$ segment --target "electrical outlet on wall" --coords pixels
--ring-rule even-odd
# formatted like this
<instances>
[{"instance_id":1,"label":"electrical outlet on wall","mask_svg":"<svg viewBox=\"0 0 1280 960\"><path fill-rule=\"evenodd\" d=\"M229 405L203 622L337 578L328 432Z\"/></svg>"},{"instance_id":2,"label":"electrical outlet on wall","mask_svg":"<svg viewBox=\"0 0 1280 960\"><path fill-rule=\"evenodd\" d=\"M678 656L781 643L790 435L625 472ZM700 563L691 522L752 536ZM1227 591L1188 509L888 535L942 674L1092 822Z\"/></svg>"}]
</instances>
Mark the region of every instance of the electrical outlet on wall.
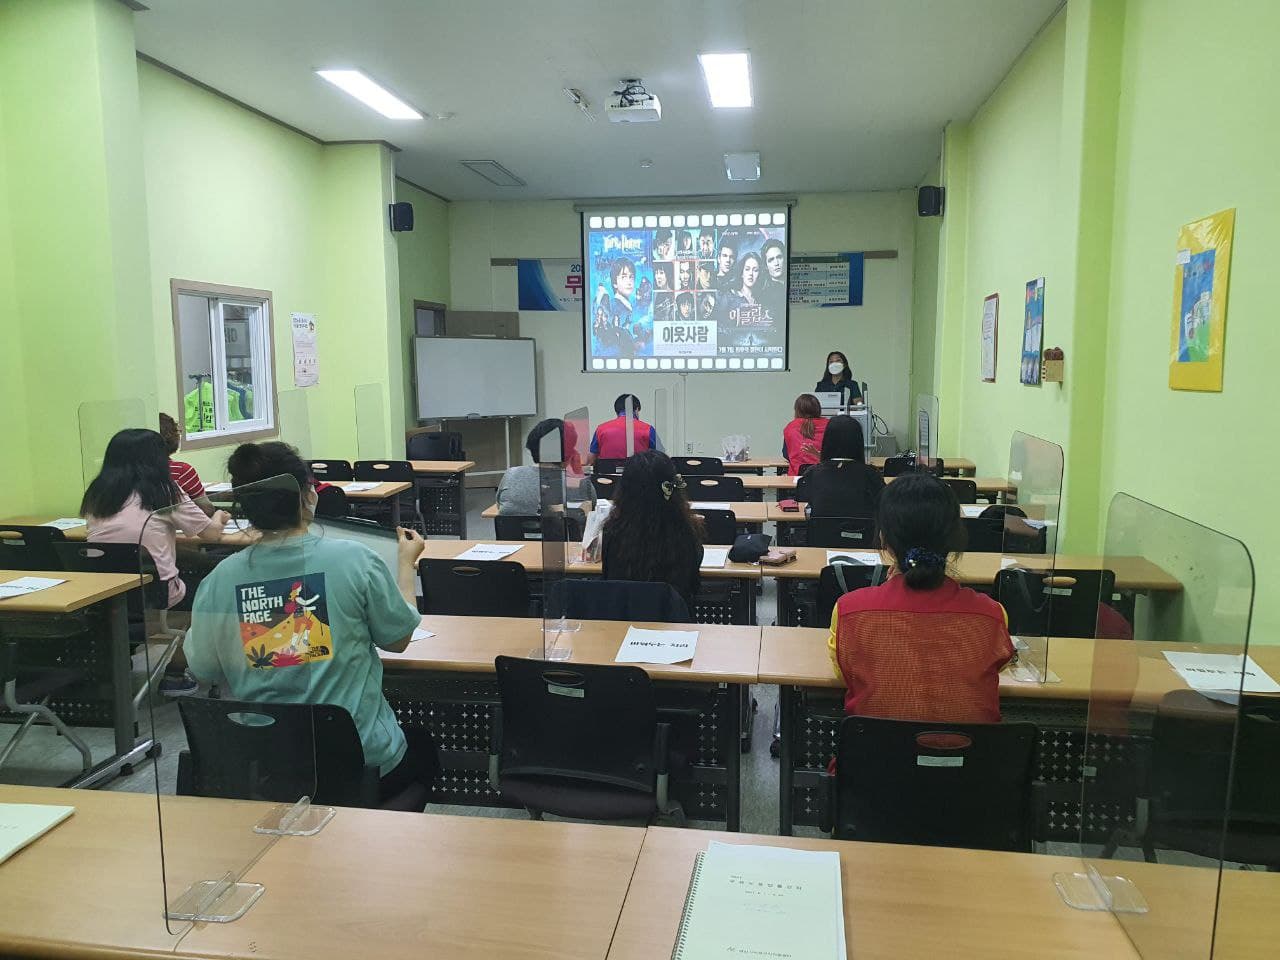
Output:
<instances>
[{"instance_id":1,"label":"electrical outlet on wall","mask_svg":"<svg viewBox=\"0 0 1280 960\"><path fill-rule=\"evenodd\" d=\"M686 442L686 455L692 455L694 451L694 445L690 442Z\"/></svg>"}]
</instances>

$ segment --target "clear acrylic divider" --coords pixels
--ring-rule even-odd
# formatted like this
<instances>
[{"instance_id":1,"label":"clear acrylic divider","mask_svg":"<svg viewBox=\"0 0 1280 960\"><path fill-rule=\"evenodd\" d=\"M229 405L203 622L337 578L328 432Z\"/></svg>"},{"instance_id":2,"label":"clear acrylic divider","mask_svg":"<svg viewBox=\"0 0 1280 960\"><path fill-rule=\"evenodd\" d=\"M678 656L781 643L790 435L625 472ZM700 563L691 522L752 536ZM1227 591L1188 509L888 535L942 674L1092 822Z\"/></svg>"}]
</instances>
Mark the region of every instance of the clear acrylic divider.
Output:
<instances>
[{"instance_id":1,"label":"clear acrylic divider","mask_svg":"<svg viewBox=\"0 0 1280 960\"><path fill-rule=\"evenodd\" d=\"M636 452L635 445L634 425L639 416L639 412L636 407L634 395L628 395L624 403L625 433L625 454L628 459Z\"/></svg>"},{"instance_id":2,"label":"clear acrylic divider","mask_svg":"<svg viewBox=\"0 0 1280 960\"><path fill-rule=\"evenodd\" d=\"M307 394L307 389L296 389L280 391L277 396L279 416L280 439L295 448L304 461L314 459Z\"/></svg>"},{"instance_id":3,"label":"clear acrylic divider","mask_svg":"<svg viewBox=\"0 0 1280 960\"><path fill-rule=\"evenodd\" d=\"M540 656L547 660L569 660L572 656L573 640L582 625L570 614L565 581L573 576L572 568L578 560L588 525L597 522L594 488L583 474L582 457L589 444L590 428L588 411L585 406L565 414L541 440L538 458L540 502L539 507L543 576L543 642Z\"/></svg>"},{"instance_id":4,"label":"clear acrylic divider","mask_svg":"<svg viewBox=\"0 0 1280 960\"><path fill-rule=\"evenodd\" d=\"M937 439L938 433L939 402L937 396L928 394L921 394L916 397L914 424L916 464L932 471L939 456ZM870 444L873 438L869 436L864 439Z\"/></svg>"},{"instance_id":5,"label":"clear acrylic divider","mask_svg":"<svg viewBox=\"0 0 1280 960\"><path fill-rule=\"evenodd\" d=\"M1056 642L1055 657L1060 669L1088 683L1089 704L1084 743L1079 821L1083 871L1053 878L1069 904L1084 909L1111 910L1143 958L1210 958L1223 857L1233 749L1237 736L1245 660L1254 588L1253 566L1247 547L1236 539L1120 492L1109 507L1095 638ZM1280 690L1274 683L1257 676L1246 686ZM1280 675L1274 660L1271 675Z\"/></svg>"},{"instance_id":6,"label":"clear acrylic divider","mask_svg":"<svg viewBox=\"0 0 1280 960\"><path fill-rule=\"evenodd\" d=\"M669 446L673 441L674 434L671 429L671 404L668 390L662 387L655 389L652 412L648 418L659 438L659 443L666 445L667 453L674 454L679 451Z\"/></svg>"},{"instance_id":7,"label":"clear acrylic divider","mask_svg":"<svg viewBox=\"0 0 1280 960\"><path fill-rule=\"evenodd\" d=\"M81 403L77 410L81 471L85 488L100 472L106 447L114 435L123 429L158 429L158 411L153 397L130 397L104 401L92 401Z\"/></svg>"},{"instance_id":8,"label":"clear acrylic divider","mask_svg":"<svg viewBox=\"0 0 1280 960\"><path fill-rule=\"evenodd\" d=\"M1088 598L1081 598L1091 582L1087 577L1079 581L1070 576L1058 577L1056 552L1064 465L1063 450L1058 444L1016 431L1011 440L1008 476L1010 485L1003 505L961 507L972 516L965 518L971 544L999 529L1001 542L999 564L995 572L997 597L1006 609L1017 658L1006 673L1015 681L1029 683L1058 683L1061 678L1051 670L1050 651L1053 636L1092 636L1097 595L1096 588ZM1069 616L1082 603L1086 615Z\"/></svg>"},{"instance_id":9,"label":"clear acrylic divider","mask_svg":"<svg viewBox=\"0 0 1280 960\"><path fill-rule=\"evenodd\" d=\"M334 812L309 804L317 785L317 731L333 731L327 714L321 729L313 704L311 664L334 656L324 575L313 570L308 540L295 534L308 520L297 480L282 475L230 491L230 515L219 509L208 524L198 508L188 502L151 514L141 538L145 543L176 536L186 582L171 580L147 592L147 666L161 672L167 654L201 683L195 693L153 706L183 728L182 743L167 744L178 755L176 784L172 789L156 780L165 919L170 933L179 934L192 922L229 922L244 914L265 891L245 874L281 835L317 833ZM251 519L294 530L261 532ZM341 761L328 760L327 769L341 768ZM233 572L218 569L219 564L236 565ZM169 683L180 680L170 669Z\"/></svg>"},{"instance_id":10,"label":"clear acrylic divider","mask_svg":"<svg viewBox=\"0 0 1280 960\"><path fill-rule=\"evenodd\" d=\"M387 433L386 404L386 390L383 384L371 383L356 386L354 390L354 403L357 453L356 460L376 460L390 457L398 459L402 457L403 441L401 437L398 445L391 443Z\"/></svg>"}]
</instances>

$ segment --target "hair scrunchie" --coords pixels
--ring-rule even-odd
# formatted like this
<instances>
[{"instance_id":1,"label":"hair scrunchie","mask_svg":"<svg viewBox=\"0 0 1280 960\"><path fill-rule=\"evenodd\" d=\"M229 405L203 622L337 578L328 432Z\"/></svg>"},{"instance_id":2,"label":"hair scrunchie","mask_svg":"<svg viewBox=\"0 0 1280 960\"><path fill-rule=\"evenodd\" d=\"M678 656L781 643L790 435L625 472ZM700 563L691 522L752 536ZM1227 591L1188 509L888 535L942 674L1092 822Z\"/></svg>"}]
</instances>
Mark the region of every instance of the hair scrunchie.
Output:
<instances>
[{"instance_id":1,"label":"hair scrunchie","mask_svg":"<svg viewBox=\"0 0 1280 960\"><path fill-rule=\"evenodd\" d=\"M945 555L920 548L912 548L906 552L905 560L906 566L910 568L922 567L927 568L945 568L947 559Z\"/></svg>"}]
</instances>

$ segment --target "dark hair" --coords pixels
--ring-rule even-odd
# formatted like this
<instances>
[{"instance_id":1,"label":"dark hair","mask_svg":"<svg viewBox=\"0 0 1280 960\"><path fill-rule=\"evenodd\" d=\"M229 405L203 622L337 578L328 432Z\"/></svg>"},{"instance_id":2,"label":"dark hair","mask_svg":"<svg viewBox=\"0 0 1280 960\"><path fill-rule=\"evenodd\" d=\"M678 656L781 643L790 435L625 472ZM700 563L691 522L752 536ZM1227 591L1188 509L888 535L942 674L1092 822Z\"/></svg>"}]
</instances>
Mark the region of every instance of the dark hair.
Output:
<instances>
[{"instance_id":1,"label":"dark hair","mask_svg":"<svg viewBox=\"0 0 1280 960\"><path fill-rule=\"evenodd\" d=\"M846 415L838 415L829 420L824 434L820 457L822 461L837 459L853 460L865 464L865 437L859 421Z\"/></svg>"},{"instance_id":2,"label":"dark hair","mask_svg":"<svg viewBox=\"0 0 1280 960\"><path fill-rule=\"evenodd\" d=\"M821 416L821 406L817 398L812 393L806 393L798 396L794 405L794 416L805 421L801 428L801 436L810 439L815 435L816 429L813 420Z\"/></svg>"},{"instance_id":3,"label":"dark hair","mask_svg":"<svg viewBox=\"0 0 1280 960\"><path fill-rule=\"evenodd\" d=\"M667 290L672 289L673 281L670 262L655 262L653 265L653 272L655 276L661 273L667 278Z\"/></svg>"},{"instance_id":4,"label":"dark hair","mask_svg":"<svg viewBox=\"0 0 1280 960\"><path fill-rule=\"evenodd\" d=\"M80 515L103 518L118 514L130 496L136 493L143 508L149 511L163 510L179 502L183 495L171 478L165 441L157 431L137 428L118 431L107 444L100 471L87 487L80 506Z\"/></svg>"},{"instance_id":5,"label":"dark hair","mask_svg":"<svg viewBox=\"0 0 1280 960\"><path fill-rule=\"evenodd\" d=\"M761 249L761 257L766 258L771 247L776 247L785 256L785 244L780 240L775 238L771 238L764 243Z\"/></svg>"},{"instance_id":6,"label":"dark hair","mask_svg":"<svg viewBox=\"0 0 1280 960\"><path fill-rule=\"evenodd\" d=\"M946 577L947 555L963 549L964 533L958 500L952 488L936 477L921 473L907 473L889 482L880 497L877 524L883 546L892 556L908 588L930 590L941 585Z\"/></svg>"},{"instance_id":7,"label":"dark hair","mask_svg":"<svg viewBox=\"0 0 1280 960\"><path fill-rule=\"evenodd\" d=\"M725 249L729 249L734 255L736 259L737 256L737 245L734 239L727 234L721 236L716 248L717 256Z\"/></svg>"},{"instance_id":8,"label":"dark hair","mask_svg":"<svg viewBox=\"0 0 1280 960\"><path fill-rule=\"evenodd\" d=\"M301 459L296 449L284 442L272 441L258 444L244 443L237 447L228 459L227 468L234 489L259 484L257 488L236 493L239 508L255 528L265 531L285 530L297 527L302 523L301 491L313 481L308 468ZM292 478L296 483L289 483L284 477ZM263 482L278 479L278 484Z\"/></svg>"},{"instance_id":9,"label":"dark hair","mask_svg":"<svg viewBox=\"0 0 1280 960\"><path fill-rule=\"evenodd\" d=\"M560 430L562 445L566 445L564 434L565 421L558 418L549 418L543 420L532 428L527 437L525 447L529 452L534 463L539 465L542 461L540 454L541 441L549 434Z\"/></svg>"},{"instance_id":10,"label":"dark hair","mask_svg":"<svg viewBox=\"0 0 1280 960\"><path fill-rule=\"evenodd\" d=\"M645 581L665 579L675 559L687 555L704 537L702 521L690 511L689 502L672 462L667 455L655 450L636 452L629 460L617 483L612 509L603 529L603 537L625 544L622 563L610 575L618 579Z\"/></svg>"},{"instance_id":11,"label":"dark hair","mask_svg":"<svg viewBox=\"0 0 1280 960\"><path fill-rule=\"evenodd\" d=\"M620 415L624 414L628 398L632 401L633 414L638 414L641 409L641 405L639 399L635 395L629 394L622 394L615 399L614 406L615 414Z\"/></svg>"},{"instance_id":12,"label":"dark hair","mask_svg":"<svg viewBox=\"0 0 1280 960\"><path fill-rule=\"evenodd\" d=\"M852 372L846 356L841 351L830 351L825 361L822 375L819 380L826 380L832 377L827 367L832 356L838 356L845 367L842 374L842 378L846 377L852 379Z\"/></svg>"},{"instance_id":13,"label":"dark hair","mask_svg":"<svg viewBox=\"0 0 1280 960\"><path fill-rule=\"evenodd\" d=\"M169 414L162 412L159 415L159 432L166 446L167 455L171 456L180 449L181 436L176 422Z\"/></svg>"},{"instance_id":14,"label":"dark hair","mask_svg":"<svg viewBox=\"0 0 1280 960\"><path fill-rule=\"evenodd\" d=\"M745 283L744 276L744 269L748 260L755 260L757 273L757 284L761 281L762 275L766 273L763 261L759 253L753 252L748 252L741 257L737 262L735 266L736 274L736 280L740 290Z\"/></svg>"},{"instance_id":15,"label":"dark hair","mask_svg":"<svg viewBox=\"0 0 1280 960\"><path fill-rule=\"evenodd\" d=\"M686 291L678 294L675 299L676 305L678 311L682 304L688 304L691 314L694 307L694 293Z\"/></svg>"},{"instance_id":16,"label":"dark hair","mask_svg":"<svg viewBox=\"0 0 1280 960\"><path fill-rule=\"evenodd\" d=\"M628 257L619 257L614 260L610 269L610 274L611 282L616 289L617 280L619 275L624 268L630 271L634 278L636 271L634 263Z\"/></svg>"}]
</instances>

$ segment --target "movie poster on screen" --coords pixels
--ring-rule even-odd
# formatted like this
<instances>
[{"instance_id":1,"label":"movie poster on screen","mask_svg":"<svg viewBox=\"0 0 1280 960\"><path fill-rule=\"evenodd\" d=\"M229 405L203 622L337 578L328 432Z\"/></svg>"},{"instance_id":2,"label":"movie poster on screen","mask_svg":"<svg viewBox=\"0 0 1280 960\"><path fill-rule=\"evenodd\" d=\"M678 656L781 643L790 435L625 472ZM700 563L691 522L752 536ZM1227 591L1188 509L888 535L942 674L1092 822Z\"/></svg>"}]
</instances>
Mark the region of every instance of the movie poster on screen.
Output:
<instances>
[{"instance_id":1,"label":"movie poster on screen","mask_svg":"<svg viewBox=\"0 0 1280 960\"><path fill-rule=\"evenodd\" d=\"M1185 225L1179 231L1175 261L1172 334L1169 385L1172 389L1217 392L1223 389L1223 358L1228 288L1235 209L1230 209Z\"/></svg>"},{"instance_id":2,"label":"movie poster on screen","mask_svg":"<svg viewBox=\"0 0 1280 960\"><path fill-rule=\"evenodd\" d=\"M782 370L786 343L786 286L787 256L785 219L762 226L756 216L736 216L737 224L717 224L720 215L589 217L585 240L588 305L588 369L739 369Z\"/></svg>"},{"instance_id":3,"label":"movie poster on screen","mask_svg":"<svg viewBox=\"0 0 1280 960\"><path fill-rule=\"evenodd\" d=\"M1024 333L1020 374L1020 382L1029 385L1039 385L1041 381L1041 353L1043 341L1045 278L1041 277L1026 284L1025 300Z\"/></svg>"},{"instance_id":4,"label":"movie poster on screen","mask_svg":"<svg viewBox=\"0 0 1280 960\"><path fill-rule=\"evenodd\" d=\"M996 364L998 340L998 324L999 294L995 293L984 298L981 322L981 346L980 359L981 377L984 382L996 382Z\"/></svg>"},{"instance_id":5,"label":"movie poster on screen","mask_svg":"<svg viewBox=\"0 0 1280 960\"><path fill-rule=\"evenodd\" d=\"M295 386L299 388L312 386L318 384L318 355L316 335L316 320L315 315L295 312L291 314L291 320Z\"/></svg>"}]
</instances>

